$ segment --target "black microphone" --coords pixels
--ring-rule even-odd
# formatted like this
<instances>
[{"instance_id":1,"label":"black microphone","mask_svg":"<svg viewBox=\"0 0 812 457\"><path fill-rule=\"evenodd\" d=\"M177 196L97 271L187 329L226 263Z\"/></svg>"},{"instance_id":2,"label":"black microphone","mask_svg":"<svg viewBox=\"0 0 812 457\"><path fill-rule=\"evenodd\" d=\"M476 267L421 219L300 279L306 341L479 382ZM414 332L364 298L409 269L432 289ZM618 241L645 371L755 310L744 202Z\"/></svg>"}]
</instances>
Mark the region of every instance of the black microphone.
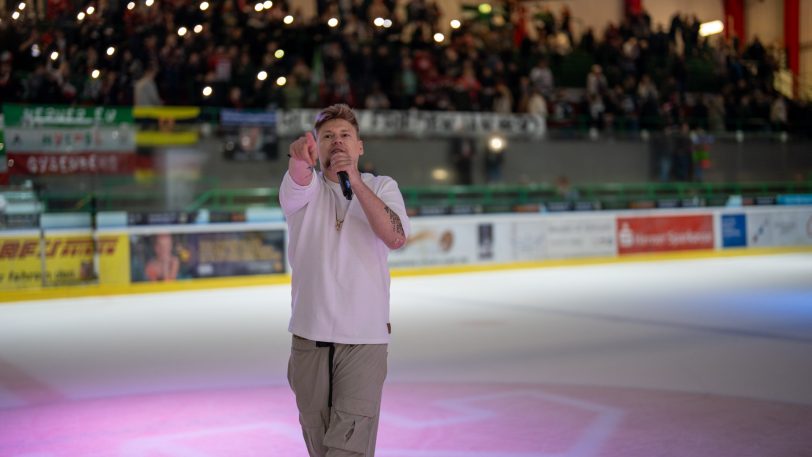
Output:
<instances>
[{"instance_id":1,"label":"black microphone","mask_svg":"<svg viewBox=\"0 0 812 457\"><path fill-rule=\"evenodd\" d=\"M353 193L351 187L349 179L348 173L340 170L337 174L339 179L341 189L343 194L347 200L352 200Z\"/></svg>"}]
</instances>

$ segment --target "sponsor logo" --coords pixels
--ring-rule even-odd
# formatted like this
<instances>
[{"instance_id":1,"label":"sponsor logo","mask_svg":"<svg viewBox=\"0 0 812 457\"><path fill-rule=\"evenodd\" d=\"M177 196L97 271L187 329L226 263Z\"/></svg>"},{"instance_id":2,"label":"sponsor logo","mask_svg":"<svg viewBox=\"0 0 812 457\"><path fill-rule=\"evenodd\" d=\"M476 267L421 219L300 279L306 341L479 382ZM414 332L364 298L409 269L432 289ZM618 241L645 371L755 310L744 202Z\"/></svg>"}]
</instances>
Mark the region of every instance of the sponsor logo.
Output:
<instances>
[{"instance_id":1,"label":"sponsor logo","mask_svg":"<svg viewBox=\"0 0 812 457\"><path fill-rule=\"evenodd\" d=\"M714 244L713 221L711 216L682 216L619 218L617 222L617 238L619 254L702 249L712 249Z\"/></svg>"},{"instance_id":2,"label":"sponsor logo","mask_svg":"<svg viewBox=\"0 0 812 457\"><path fill-rule=\"evenodd\" d=\"M63 257L84 257L92 255L94 251L94 240L89 239L52 239L46 241L44 253L46 258ZM30 257L41 257L40 241L35 239L27 240L4 240L0 242L0 260L7 259L24 259ZM98 242L98 252L102 255L114 255L118 245L118 237L101 237Z\"/></svg>"}]
</instances>

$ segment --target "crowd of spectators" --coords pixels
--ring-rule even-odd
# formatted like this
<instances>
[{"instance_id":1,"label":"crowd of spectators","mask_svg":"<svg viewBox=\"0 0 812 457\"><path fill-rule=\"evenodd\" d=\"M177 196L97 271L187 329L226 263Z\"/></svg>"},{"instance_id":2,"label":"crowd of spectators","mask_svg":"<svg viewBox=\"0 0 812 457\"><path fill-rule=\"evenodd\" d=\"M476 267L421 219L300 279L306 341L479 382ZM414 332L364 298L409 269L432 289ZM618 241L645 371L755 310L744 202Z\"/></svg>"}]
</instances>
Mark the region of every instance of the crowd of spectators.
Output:
<instances>
[{"instance_id":1,"label":"crowd of spectators","mask_svg":"<svg viewBox=\"0 0 812 457\"><path fill-rule=\"evenodd\" d=\"M72 10L68 2L50 2L47 13L38 16L31 5L17 20L5 15L0 22L0 99L5 102L60 103L87 105L192 105L241 108L283 108L318 107L342 101L358 108L379 109L472 110L543 115L552 128L588 128L593 132L619 130L661 130L686 124L711 131L781 131L795 120L809 119L809 107L777 94L773 83L781 52L755 39L746 44L720 36L702 37L698 17L675 14L669 25L653 25L647 13L626 16L620 24L608 23L602 32L589 28L576 35L573 18L566 6L559 12L513 0L497 4L491 13L470 12L438 44L434 34L447 29L437 4L429 0L414 0L396 8L394 0L317 1L317 13L309 20L284 0L259 4L236 0L202 2L161 1L148 6L139 0L131 10L125 2L101 2L93 12Z\"/></svg>"}]
</instances>

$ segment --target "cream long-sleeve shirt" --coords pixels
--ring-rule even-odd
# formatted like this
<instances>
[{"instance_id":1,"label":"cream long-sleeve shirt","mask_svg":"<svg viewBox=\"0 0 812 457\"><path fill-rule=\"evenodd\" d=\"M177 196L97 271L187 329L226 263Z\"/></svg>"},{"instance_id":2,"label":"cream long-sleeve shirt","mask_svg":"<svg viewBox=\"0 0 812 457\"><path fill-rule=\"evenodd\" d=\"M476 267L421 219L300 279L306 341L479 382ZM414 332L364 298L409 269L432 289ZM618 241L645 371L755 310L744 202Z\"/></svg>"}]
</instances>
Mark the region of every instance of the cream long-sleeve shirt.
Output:
<instances>
[{"instance_id":1,"label":"cream long-sleeve shirt","mask_svg":"<svg viewBox=\"0 0 812 457\"><path fill-rule=\"evenodd\" d=\"M375 235L359 202L355 198L348 202L343 196L338 185L326 179L323 174L315 172L308 186L300 186L286 173L281 183L279 199L287 220L289 239L288 247L289 261L292 268L292 314L288 331L307 339L345 344L383 344L389 342L390 275L387 263L389 248ZM407 238L410 227L403 199L396 182L388 177L362 173L363 182L399 217ZM343 219L342 229L336 230L336 219Z\"/></svg>"}]
</instances>

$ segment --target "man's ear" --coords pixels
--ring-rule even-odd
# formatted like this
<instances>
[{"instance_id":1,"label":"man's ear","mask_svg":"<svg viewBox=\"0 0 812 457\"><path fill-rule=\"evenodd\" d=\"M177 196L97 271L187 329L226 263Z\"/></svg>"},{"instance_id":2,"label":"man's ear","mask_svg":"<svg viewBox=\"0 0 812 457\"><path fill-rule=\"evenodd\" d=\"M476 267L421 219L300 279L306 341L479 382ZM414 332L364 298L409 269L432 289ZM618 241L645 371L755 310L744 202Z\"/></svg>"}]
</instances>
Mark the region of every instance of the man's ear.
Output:
<instances>
[{"instance_id":1,"label":"man's ear","mask_svg":"<svg viewBox=\"0 0 812 457\"><path fill-rule=\"evenodd\" d=\"M363 141L359 140L359 156L364 154L364 152Z\"/></svg>"}]
</instances>

